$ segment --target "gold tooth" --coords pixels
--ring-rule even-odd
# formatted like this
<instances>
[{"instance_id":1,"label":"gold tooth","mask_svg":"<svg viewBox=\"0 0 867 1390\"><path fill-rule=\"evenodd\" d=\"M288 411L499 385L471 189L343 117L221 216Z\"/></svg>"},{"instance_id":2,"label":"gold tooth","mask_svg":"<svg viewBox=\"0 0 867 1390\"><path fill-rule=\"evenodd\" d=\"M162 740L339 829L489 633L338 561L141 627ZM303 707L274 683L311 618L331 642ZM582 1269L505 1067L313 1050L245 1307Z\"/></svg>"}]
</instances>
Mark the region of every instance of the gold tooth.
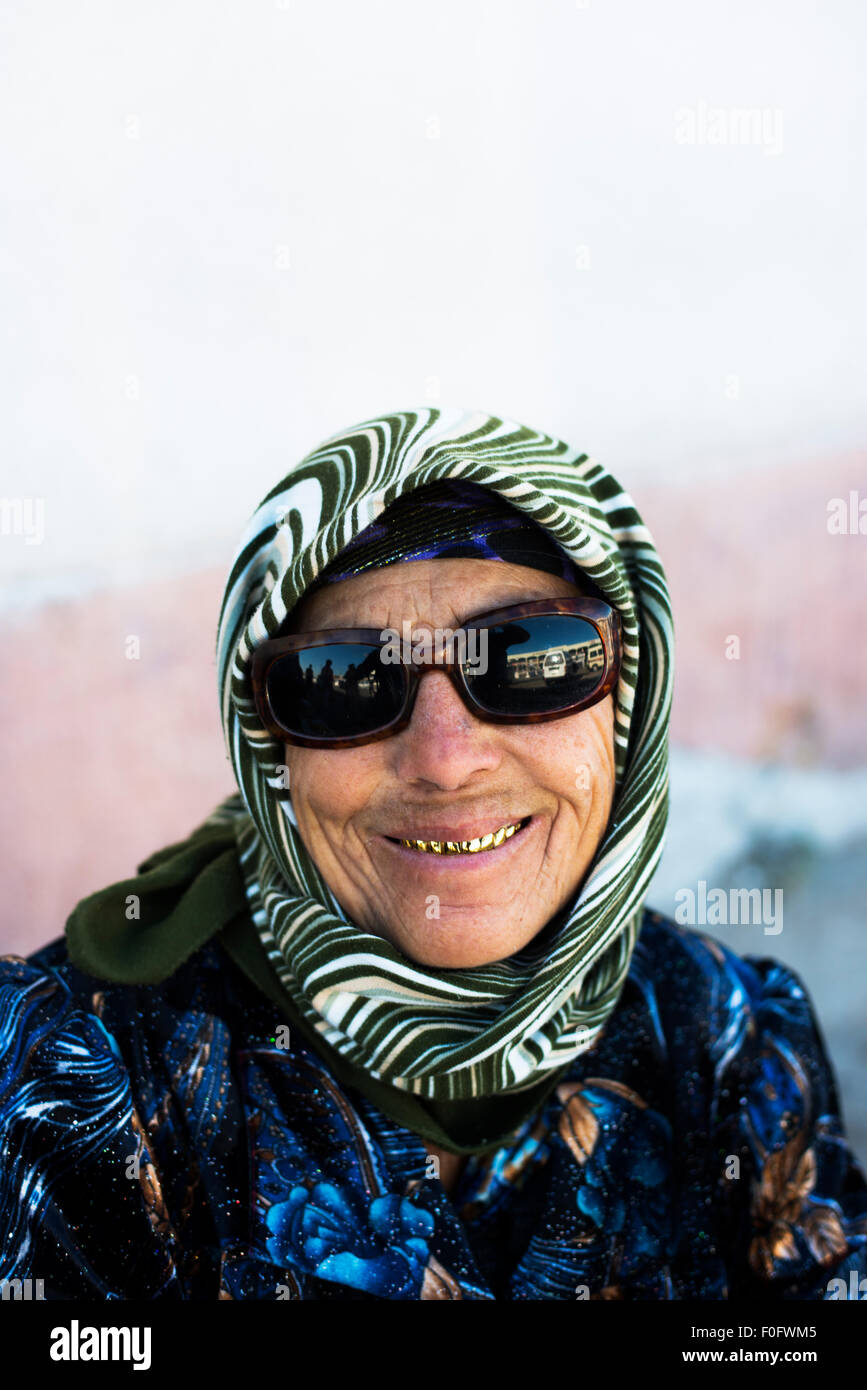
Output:
<instances>
[{"instance_id":1,"label":"gold tooth","mask_svg":"<svg viewBox=\"0 0 867 1390\"><path fill-rule=\"evenodd\" d=\"M400 841L403 846L423 852L432 852L437 854L476 853L502 845L507 838L511 838L520 827L520 823L514 823L475 839L456 842L449 841L445 842L403 839Z\"/></svg>"}]
</instances>

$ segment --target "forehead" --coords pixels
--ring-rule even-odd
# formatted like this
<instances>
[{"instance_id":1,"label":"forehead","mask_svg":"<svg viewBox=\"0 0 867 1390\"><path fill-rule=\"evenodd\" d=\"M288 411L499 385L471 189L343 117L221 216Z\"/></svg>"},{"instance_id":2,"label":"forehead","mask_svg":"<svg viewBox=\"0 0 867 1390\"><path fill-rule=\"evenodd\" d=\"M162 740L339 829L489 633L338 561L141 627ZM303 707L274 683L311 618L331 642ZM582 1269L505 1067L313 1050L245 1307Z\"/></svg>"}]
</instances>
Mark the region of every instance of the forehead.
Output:
<instances>
[{"instance_id":1,"label":"forehead","mask_svg":"<svg viewBox=\"0 0 867 1390\"><path fill-rule=\"evenodd\" d=\"M468 558L407 561L373 569L314 591L299 602L285 625L285 631L337 626L390 626L405 619L440 626L459 623L485 610L540 598L577 596L586 590L547 572L501 561Z\"/></svg>"}]
</instances>

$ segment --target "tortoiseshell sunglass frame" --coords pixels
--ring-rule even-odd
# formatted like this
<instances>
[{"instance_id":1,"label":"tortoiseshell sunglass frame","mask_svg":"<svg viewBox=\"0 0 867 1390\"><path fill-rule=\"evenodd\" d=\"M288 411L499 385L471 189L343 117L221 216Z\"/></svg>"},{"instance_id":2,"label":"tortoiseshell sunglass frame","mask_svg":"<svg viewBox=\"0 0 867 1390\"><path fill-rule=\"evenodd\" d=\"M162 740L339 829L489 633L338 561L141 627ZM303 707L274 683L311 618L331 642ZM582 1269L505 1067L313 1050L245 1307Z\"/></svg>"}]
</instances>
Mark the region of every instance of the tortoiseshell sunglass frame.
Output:
<instances>
[{"instance_id":1,"label":"tortoiseshell sunglass frame","mask_svg":"<svg viewBox=\"0 0 867 1390\"><path fill-rule=\"evenodd\" d=\"M339 737L315 737L286 730L273 713L267 693L267 675L274 660L306 648L346 643L385 647L380 628L336 628L289 634L266 641L254 651L251 661L251 680L256 709L263 726L275 738L290 745L327 749L355 747L393 736L409 725L419 682L427 669L436 669L448 675L465 705L473 714L487 722L507 724L529 724L546 722L583 711L604 699L615 687L619 677L622 649L621 623L618 612L605 602L591 597L534 600L488 611L467 618L453 632L487 628L526 617L573 615L587 619L600 635L605 659L598 683L589 695L563 708L541 712L508 714L487 709L471 692L464 679L460 663L453 655L399 663L407 676L403 702L398 715L385 726L362 734Z\"/></svg>"}]
</instances>

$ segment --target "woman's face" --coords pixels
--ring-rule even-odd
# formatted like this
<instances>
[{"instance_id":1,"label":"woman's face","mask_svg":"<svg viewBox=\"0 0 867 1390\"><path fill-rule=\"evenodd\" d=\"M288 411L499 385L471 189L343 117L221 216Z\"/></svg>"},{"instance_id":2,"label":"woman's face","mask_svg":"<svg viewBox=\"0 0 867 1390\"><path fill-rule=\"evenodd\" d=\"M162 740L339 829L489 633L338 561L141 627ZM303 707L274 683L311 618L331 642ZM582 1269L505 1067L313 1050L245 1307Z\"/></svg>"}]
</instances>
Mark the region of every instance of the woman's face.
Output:
<instances>
[{"instance_id":1,"label":"woman's face","mask_svg":"<svg viewBox=\"0 0 867 1390\"><path fill-rule=\"evenodd\" d=\"M609 821L614 789L613 696L583 712L540 724L498 725L474 717L442 671L429 670L421 679L410 725L396 735L356 748L324 750L285 746L292 800L301 837L333 894L354 924L393 943L408 959L432 967L474 967L502 959L523 948L577 892ZM527 567L480 559L439 559L393 564L319 589L298 605L291 621L294 631L342 627L390 628L400 635L407 620L412 629L456 629L472 615L519 602L580 594L569 582ZM528 819L528 824L498 847L473 854L443 855L401 847L398 840L469 840Z\"/></svg>"}]
</instances>

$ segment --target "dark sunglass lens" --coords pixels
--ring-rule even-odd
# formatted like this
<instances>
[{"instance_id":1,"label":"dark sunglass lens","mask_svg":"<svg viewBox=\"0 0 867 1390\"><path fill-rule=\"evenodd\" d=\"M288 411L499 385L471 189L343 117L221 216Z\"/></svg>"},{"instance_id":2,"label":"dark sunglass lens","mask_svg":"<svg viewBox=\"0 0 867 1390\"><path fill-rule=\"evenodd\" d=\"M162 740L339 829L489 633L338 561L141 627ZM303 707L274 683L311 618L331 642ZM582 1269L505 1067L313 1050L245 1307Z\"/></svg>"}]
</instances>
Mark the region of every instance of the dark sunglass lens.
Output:
<instances>
[{"instance_id":1,"label":"dark sunglass lens","mask_svg":"<svg viewBox=\"0 0 867 1390\"><path fill-rule=\"evenodd\" d=\"M265 689L271 709L278 722L289 732L308 737L328 739L363 735L389 724L397 715L403 702L405 678L400 664L382 662L380 648L362 644L337 643L307 648L280 657L269 666Z\"/></svg>"},{"instance_id":2,"label":"dark sunglass lens","mask_svg":"<svg viewBox=\"0 0 867 1390\"><path fill-rule=\"evenodd\" d=\"M521 618L475 632L477 651L473 652L469 638L467 644L468 661L462 666L469 690L482 706L496 713L513 714L549 713L577 703L590 695L600 685L605 669L605 653L599 633L592 623L576 615L541 615ZM479 659L476 667L471 663L474 656Z\"/></svg>"}]
</instances>

